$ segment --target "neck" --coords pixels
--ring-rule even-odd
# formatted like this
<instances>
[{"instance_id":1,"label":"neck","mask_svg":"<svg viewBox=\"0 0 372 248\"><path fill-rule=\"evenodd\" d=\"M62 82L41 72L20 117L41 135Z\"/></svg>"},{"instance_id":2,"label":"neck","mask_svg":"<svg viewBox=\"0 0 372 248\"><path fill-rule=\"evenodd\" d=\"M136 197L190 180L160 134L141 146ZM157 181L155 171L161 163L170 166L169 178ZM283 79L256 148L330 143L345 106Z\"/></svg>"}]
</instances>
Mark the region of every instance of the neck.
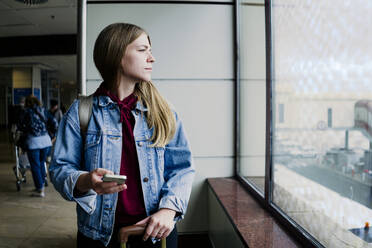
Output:
<instances>
[{"instance_id":1,"label":"neck","mask_svg":"<svg viewBox=\"0 0 372 248\"><path fill-rule=\"evenodd\" d=\"M118 97L121 101L134 92L134 87L135 89L136 82L132 81L125 81L123 78L120 82L119 86L116 93Z\"/></svg>"}]
</instances>

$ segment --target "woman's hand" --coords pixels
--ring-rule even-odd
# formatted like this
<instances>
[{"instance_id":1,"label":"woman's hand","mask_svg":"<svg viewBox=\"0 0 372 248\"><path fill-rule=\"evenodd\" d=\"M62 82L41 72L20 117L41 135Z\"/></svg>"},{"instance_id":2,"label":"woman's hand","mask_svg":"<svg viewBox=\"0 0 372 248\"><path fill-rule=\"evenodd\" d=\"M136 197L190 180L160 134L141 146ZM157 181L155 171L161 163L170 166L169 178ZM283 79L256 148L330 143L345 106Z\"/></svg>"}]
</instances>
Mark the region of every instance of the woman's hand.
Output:
<instances>
[{"instance_id":1,"label":"woman's hand","mask_svg":"<svg viewBox=\"0 0 372 248\"><path fill-rule=\"evenodd\" d=\"M75 188L80 192L86 192L91 189L92 189L98 194L109 194L118 192L123 190L127 188L128 187L124 184L120 185L115 182L103 182L102 179L103 175L108 174L113 174L113 172L102 168L98 168L88 173L85 173L79 176ZM85 193L80 193L83 194Z\"/></svg>"},{"instance_id":2,"label":"woman's hand","mask_svg":"<svg viewBox=\"0 0 372 248\"><path fill-rule=\"evenodd\" d=\"M151 237L161 239L165 238L170 234L174 227L175 221L174 223L174 219L176 212L176 211L169 209L163 208L154 214L136 223L135 225L147 225L143 239L145 242L151 235Z\"/></svg>"}]
</instances>

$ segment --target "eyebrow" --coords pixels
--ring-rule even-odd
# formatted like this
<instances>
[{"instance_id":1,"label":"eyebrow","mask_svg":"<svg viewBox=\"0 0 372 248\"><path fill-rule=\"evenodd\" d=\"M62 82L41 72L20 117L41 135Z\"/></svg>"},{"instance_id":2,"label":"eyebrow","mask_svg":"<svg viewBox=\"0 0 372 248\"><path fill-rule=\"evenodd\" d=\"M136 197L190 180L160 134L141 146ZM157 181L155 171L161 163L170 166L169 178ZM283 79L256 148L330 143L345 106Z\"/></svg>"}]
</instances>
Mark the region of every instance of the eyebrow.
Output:
<instances>
[{"instance_id":1,"label":"eyebrow","mask_svg":"<svg viewBox=\"0 0 372 248\"><path fill-rule=\"evenodd\" d=\"M149 48L149 46L145 45L139 45L136 47L145 47L146 49ZM151 48L152 47L150 47L150 48Z\"/></svg>"}]
</instances>

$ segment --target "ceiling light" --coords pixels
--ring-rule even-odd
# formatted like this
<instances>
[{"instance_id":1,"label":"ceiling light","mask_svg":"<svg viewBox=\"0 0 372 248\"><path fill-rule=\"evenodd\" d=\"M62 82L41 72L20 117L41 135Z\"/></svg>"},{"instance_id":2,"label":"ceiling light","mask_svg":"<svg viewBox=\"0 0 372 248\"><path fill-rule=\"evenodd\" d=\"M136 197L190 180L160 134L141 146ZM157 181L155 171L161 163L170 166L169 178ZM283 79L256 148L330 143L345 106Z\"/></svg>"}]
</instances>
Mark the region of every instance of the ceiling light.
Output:
<instances>
[{"instance_id":1,"label":"ceiling light","mask_svg":"<svg viewBox=\"0 0 372 248\"><path fill-rule=\"evenodd\" d=\"M46 3L48 0L15 0L15 1L23 3L27 5L34 5Z\"/></svg>"}]
</instances>

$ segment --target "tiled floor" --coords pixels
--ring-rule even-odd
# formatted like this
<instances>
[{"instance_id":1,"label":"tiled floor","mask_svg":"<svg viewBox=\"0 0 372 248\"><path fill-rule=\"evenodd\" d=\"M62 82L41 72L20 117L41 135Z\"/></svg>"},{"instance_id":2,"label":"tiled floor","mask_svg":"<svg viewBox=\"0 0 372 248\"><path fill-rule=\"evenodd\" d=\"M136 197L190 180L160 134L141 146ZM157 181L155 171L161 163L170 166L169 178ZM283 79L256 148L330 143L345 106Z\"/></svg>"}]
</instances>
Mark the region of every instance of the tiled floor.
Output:
<instances>
[{"instance_id":1,"label":"tiled floor","mask_svg":"<svg viewBox=\"0 0 372 248\"><path fill-rule=\"evenodd\" d=\"M28 181L22 184L21 190L17 193L16 184L16 179L12 169L15 164L14 159L15 159L12 146L8 143L8 135L3 129L0 133L0 248L6 247L13 248L17 247L38 248L47 248L54 247L72 248L76 247L76 234L77 230L76 223L75 203L64 200L55 190L51 182L46 189L46 194L45 198L30 197L31 191L34 187L32 177L29 170L26 175Z\"/></svg>"}]
</instances>

